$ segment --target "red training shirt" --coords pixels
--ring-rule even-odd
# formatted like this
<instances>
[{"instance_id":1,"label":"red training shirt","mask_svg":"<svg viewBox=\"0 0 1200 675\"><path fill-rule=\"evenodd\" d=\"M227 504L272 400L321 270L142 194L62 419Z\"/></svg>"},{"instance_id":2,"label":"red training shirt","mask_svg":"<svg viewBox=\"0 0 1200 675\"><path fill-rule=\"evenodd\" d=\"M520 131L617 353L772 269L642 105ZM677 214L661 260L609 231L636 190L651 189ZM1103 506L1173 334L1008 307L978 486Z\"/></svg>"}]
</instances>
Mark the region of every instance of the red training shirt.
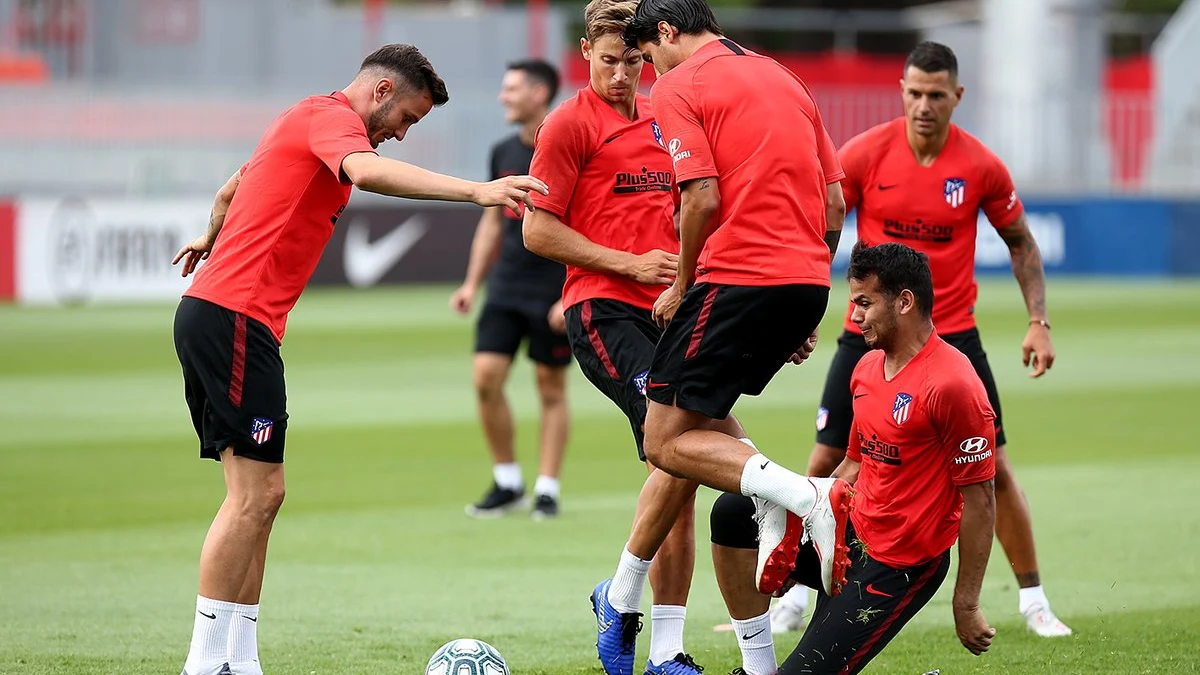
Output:
<instances>
[{"instance_id":1,"label":"red training shirt","mask_svg":"<svg viewBox=\"0 0 1200 675\"><path fill-rule=\"evenodd\" d=\"M826 186L843 178L834 147L809 90L798 77L774 60L745 50L726 38L702 46L684 62L658 79L650 95L680 182L716 176L721 197L718 227L707 241L698 261L697 280L721 284L759 286L793 284L830 285L830 252L824 241Z\"/></svg>"},{"instance_id":2,"label":"red training shirt","mask_svg":"<svg viewBox=\"0 0 1200 675\"><path fill-rule=\"evenodd\" d=\"M847 176L842 183L847 209L857 208L857 238L873 246L890 241L902 243L928 254L935 292L934 323L940 333L947 335L975 328L974 308L978 290L974 273L978 214L981 208L996 230L1010 225L1024 213L1007 168L981 141L952 123L945 147L929 168L918 164L908 143L904 117L870 129L847 142L839 155ZM851 307L845 322L845 329L855 333L862 332L850 319Z\"/></svg>"},{"instance_id":3,"label":"red training shirt","mask_svg":"<svg viewBox=\"0 0 1200 675\"><path fill-rule=\"evenodd\" d=\"M340 170L343 158L355 152L374 152L361 117L351 109L348 99L340 91L331 95L308 97L280 115L263 136L248 163L242 168L240 183L208 260L199 268L185 296L203 299L266 324L279 342L283 339L287 317L309 280L351 194L352 185Z\"/></svg>"},{"instance_id":4,"label":"red training shirt","mask_svg":"<svg viewBox=\"0 0 1200 675\"><path fill-rule=\"evenodd\" d=\"M851 377L854 417L847 457L861 463L850 514L857 537L865 543L869 556L880 562L899 569L926 563L950 548L958 538L963 501L959 487L991 480L995 474L995 444L994 415L983 386L966 356L934 334L920 352L889 382L883 377L884 352L875 349L862 358Z\"/></svg>"},{"instance_id":5,"label":"red training shirt","mask_svg":"<svg viewBox=\"0 0 1200 675\"><path fill-rule=\"evenodd\" d=\"M536 208L547 210L595 244L638 255L657 249L677 253L679 246L673 219L676 203L673 171L647 96L636 95L637 120L631 121L619 113L589 86L551 112L537 132L530 173L548 183L549 195L530 193ZM628 277L568 266L562 297L564 309L589 299L613 299L644 309L650 309L666 287L641 284Z\"/></svg>"}]
</instances>

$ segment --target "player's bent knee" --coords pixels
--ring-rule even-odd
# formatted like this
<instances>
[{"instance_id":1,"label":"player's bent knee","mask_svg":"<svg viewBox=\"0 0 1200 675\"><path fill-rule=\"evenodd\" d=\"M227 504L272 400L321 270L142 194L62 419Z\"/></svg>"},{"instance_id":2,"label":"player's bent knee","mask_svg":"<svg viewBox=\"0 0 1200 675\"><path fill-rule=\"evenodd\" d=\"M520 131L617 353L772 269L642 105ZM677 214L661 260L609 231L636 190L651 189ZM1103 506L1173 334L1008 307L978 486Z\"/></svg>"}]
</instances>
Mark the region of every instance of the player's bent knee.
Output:
<instances>
[{"instance_id":1,"label":"player's bent knee","mask_svg":"<svg viewBox=\"0 0 1200 675\"><path fill-rule=\"evenodd\" d=\"M710 515L711 542L718 546L741 549L756 549L758 533L754 519L755 507L753 501L747 497L730 493L724 493L715 500Z\"/></svg>"}]
</instances>

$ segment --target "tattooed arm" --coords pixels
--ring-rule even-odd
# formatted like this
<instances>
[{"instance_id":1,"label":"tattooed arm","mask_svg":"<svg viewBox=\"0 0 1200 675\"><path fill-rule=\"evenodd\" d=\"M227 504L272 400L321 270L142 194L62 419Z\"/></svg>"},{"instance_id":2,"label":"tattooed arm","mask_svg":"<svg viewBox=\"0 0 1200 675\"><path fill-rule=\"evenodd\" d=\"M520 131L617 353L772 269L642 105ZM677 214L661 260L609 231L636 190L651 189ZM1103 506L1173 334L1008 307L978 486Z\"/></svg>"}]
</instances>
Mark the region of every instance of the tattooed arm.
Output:
<instances>
[{"instance_id":1,"label":"tattooed arm","mask_svg":"<svg viewBox=\"0 0 1200 675\"><path fill-rule=\"evenodd\" d=\"M240 170L232 175L216 194L208 225L204 234L182 247L173 260L172 264L177 264L184 260L181 276L186 277L193 272L200 261L207 258L220 231L240 181Z\"/></svg>"},{"instance_id":2,"label":"tattooed arm","mask_svg":"<svg viewBox=\"0 0 1200 675\"><path fill-rule=\"evenodd\" d=\"M1049 326L1046 308L1046 288L1043 262L1037 244L1032 235L1025 214L1011 224L998 230L1010 251L1013 273L1022 291L1030 318L1029 330L1022 345L1024 365L1034 367L1030 377L1040 377L1053 365L1055 354L1049 331Z\"/></svg>"}]
</instances>

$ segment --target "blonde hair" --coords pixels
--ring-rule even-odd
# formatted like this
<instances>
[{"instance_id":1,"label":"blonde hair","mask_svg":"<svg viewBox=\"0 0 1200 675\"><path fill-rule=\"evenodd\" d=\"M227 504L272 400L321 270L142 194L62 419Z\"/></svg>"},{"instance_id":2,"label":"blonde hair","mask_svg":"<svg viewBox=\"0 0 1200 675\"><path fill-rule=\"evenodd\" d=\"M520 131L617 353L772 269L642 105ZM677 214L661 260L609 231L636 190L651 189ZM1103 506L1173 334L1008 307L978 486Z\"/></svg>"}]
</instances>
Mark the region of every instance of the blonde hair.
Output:
<instances>
[{"instance_id":1,"label":"blonde hair","mask_svg":"<svg viewBox=\"0 0 1200 675\"><path fill-rule=\"evenodd\" d=\"M584 10L585 30L585 37L591 43L606 35L613 34L620 36L626 26L633 17L638 6L638 0L591 0Z\"/></svg>"}]
</instances>

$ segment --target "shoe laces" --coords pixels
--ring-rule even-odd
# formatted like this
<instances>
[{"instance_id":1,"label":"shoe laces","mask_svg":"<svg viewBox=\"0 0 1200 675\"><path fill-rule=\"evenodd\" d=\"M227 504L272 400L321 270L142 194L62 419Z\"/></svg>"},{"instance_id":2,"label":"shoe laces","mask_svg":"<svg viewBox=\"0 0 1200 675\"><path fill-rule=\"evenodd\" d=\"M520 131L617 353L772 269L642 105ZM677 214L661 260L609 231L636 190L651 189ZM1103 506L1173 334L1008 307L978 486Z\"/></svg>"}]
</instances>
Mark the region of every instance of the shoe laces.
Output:
<instances>
[{"instance_id":1,"label":"shoe laces","mask_svg":"<svg viewBox=\"0 0 1200 675\"><path fill-rule=\"evenodd\" d=\"M703 673L705 667L696 664L692 656L687 653L680 653L674 657L673 661L681 665L698 673Z\"/></svg>"},{"instance_id":2,"label":"shoe laces","mask_svg":"<svg viewBox=\"0 0 1200 675\"><path fill-rule=\"evenodd\" d=\"M643 625L641 621L642 613L630 613L621 615L621 638L622 646L621 653L626 654L634 653L636 642L636 638L642 629Z\"/></svg>"}]
</instances>

